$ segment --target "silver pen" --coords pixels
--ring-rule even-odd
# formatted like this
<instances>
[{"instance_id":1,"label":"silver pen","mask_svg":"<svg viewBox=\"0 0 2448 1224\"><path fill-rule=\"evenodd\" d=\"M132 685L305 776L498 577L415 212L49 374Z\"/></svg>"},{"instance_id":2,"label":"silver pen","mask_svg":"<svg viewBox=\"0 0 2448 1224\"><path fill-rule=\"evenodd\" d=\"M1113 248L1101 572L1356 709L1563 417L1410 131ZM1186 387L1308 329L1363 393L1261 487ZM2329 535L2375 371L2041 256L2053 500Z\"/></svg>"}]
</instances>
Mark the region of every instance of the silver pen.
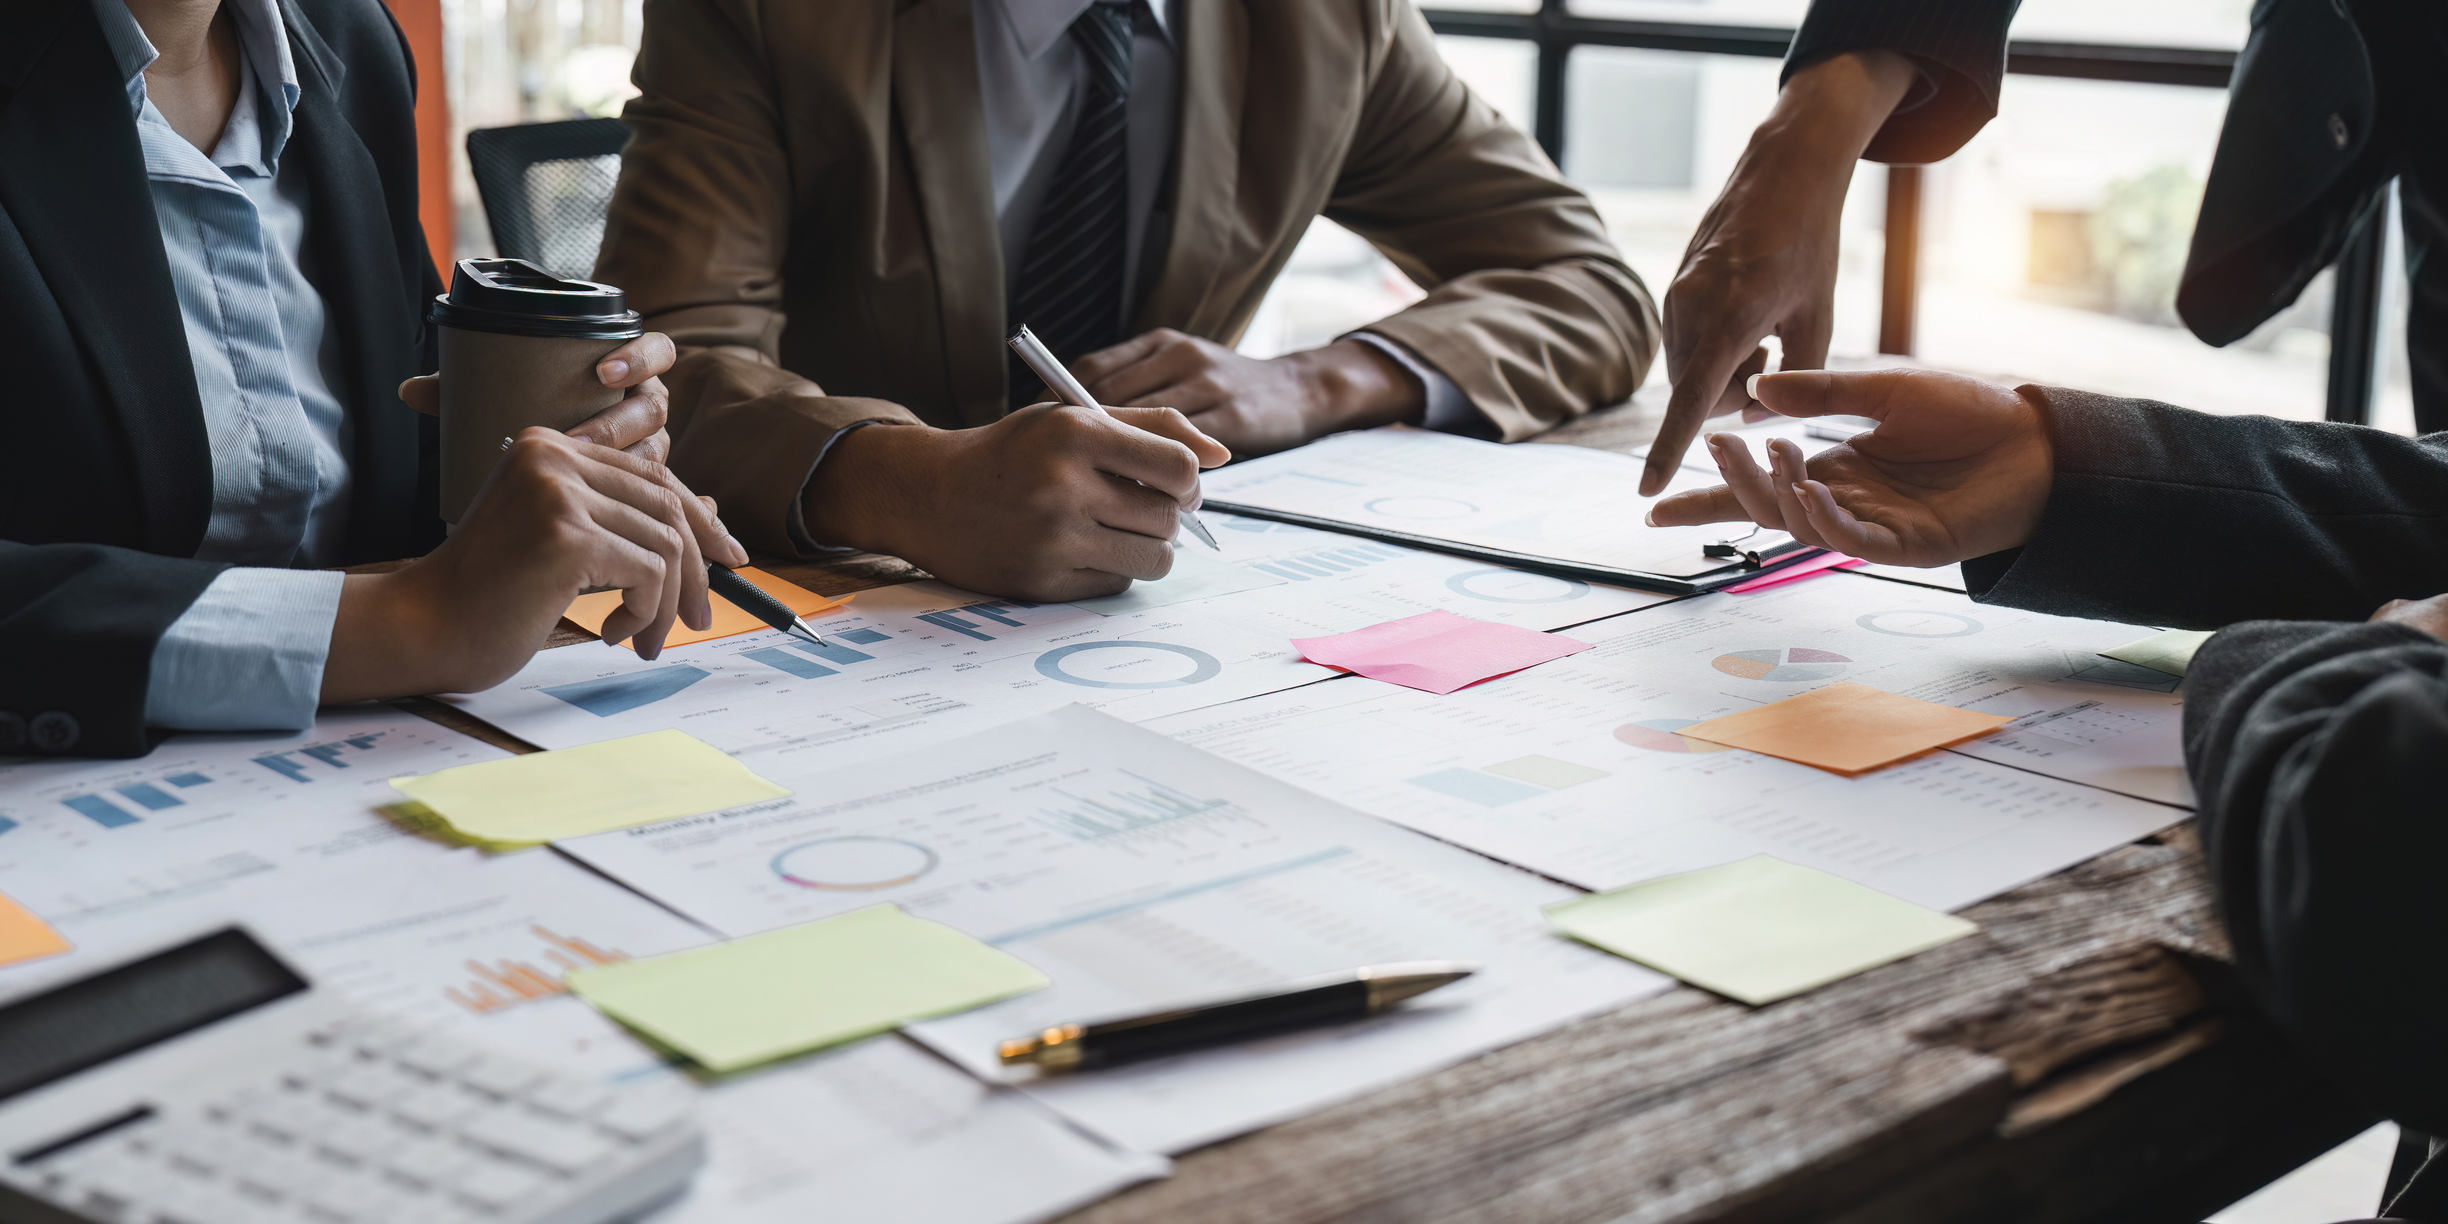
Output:
<instances>
[{"instance_id":1,"label":"silver pen","mask_svg":"<svg viewBox=\"0 0 2448 1224\"><path fill-rule=\"evenodd\" d=\"M1010 346L1030 368L1060 397L1071 404L1101 412L1107 411L1025 325L1021 325L1009 340ZM1181 513L1182 525L1210 548L1220 552L1220 546L1193 510Z\"/></svg>"}]
</instances>

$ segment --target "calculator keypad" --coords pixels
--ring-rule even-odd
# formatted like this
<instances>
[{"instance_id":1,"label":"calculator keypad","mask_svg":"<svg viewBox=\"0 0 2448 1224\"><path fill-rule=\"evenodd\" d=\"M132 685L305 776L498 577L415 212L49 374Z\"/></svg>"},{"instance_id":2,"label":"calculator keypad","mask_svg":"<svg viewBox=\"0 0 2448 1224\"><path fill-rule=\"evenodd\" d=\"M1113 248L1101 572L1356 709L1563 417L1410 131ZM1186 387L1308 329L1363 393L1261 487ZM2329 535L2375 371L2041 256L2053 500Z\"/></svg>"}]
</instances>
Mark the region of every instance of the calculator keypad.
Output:
<instances>
[{"instance_id":1,"label":"calculator keypad","mask_svg":"<svg viewBox=\"0 0 2448 1224\"><path fill-rule=\"evenodd\" d=\"M110 1132L13 1172L38 1196L105 1224L422 1224L428 1221L516 1221L544 1214L689 1118L691 1094L674 1084L616 1089L373 1018L317 1031L261 1085L223 1094L197 1111L165 1112Z\"/></svg>"}]
</instances>

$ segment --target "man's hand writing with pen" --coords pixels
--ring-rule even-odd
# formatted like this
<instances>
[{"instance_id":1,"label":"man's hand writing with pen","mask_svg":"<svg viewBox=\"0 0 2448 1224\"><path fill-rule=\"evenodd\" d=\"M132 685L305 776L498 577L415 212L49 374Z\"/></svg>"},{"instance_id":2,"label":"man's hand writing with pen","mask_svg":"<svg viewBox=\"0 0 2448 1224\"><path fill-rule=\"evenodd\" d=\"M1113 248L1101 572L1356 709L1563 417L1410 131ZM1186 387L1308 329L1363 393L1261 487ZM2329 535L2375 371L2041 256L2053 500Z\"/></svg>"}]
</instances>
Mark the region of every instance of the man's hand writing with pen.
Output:
<instances>
[{"instance_id":1,"label":"man's hand writing with pen","mask_svg":"<svg viewBox=\"0 0 2448 1224\"><path fill-rule=\"evenodd\" d=\"M1123 407L1094 410L1045 402L1018 410L989 425L952 431L910 424L876 424L842 435L809 480L803 504L808 531L820 541L908 558L943 580L965 588L1047 603L1108 594L1169 573L1181 514L1199 504L1199 470L1224 463L1231 454L1171 408Z\"/></svg>"}]
</instances>

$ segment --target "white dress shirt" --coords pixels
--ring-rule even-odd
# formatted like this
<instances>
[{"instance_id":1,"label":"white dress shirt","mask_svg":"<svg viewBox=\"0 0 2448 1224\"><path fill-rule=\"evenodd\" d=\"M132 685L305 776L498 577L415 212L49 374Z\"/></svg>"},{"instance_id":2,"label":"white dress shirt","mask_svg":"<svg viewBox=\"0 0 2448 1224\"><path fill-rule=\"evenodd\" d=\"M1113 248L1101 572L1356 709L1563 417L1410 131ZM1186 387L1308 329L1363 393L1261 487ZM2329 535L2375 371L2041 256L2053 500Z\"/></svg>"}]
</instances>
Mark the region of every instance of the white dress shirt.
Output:
<instances>
[{"instance_id":1,"label":"white dress shirt","mask_svg":"<svg viewBox=\"0 0 2448 1224\"><path fill-rule=\"evenodd\" d=\"M301 728L312 724L342 581L340 574L286 568L324 564L336 557L345 527L350 485L348 416L330 390L337 355L322 300L299 266L308 198L302 176L280 170L299 87L276 0L224 0L239 33L241 65L238 102L213 149L206 154L177 134L147 97L143 71L158 55L122 0L92 0L126 87L199 394L211 461L211 513L198 559L233 562L161 638L151 662L146 715L151 726L195 730Z\"/></svg>"}]
</instances>

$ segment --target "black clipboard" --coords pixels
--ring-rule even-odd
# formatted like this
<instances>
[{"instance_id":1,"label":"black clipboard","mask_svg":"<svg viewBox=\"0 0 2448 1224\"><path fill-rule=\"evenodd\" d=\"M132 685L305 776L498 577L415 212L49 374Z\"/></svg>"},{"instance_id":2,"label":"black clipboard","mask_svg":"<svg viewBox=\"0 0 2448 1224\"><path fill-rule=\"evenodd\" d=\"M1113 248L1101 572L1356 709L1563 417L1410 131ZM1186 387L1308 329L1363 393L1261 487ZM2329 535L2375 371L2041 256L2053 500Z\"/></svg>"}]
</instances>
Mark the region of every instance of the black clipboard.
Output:
<instances>
[{"instance_id":1,"label":"black clipboard","mask_svg":"<svg viewBox=\"0 0 2448 1224\"><path fill-rule=\"evenodd\" d=\"M1795 540L1744 556L1718 569L1684 577L1586 563L1351 523L1346 521L1209 498L1201 504L1204 509L1363 538L1400 546L1437 552L1563 578L1676 595L1705 593L1781 570L1825 552Z\"/></svg>"}]
</instances>

